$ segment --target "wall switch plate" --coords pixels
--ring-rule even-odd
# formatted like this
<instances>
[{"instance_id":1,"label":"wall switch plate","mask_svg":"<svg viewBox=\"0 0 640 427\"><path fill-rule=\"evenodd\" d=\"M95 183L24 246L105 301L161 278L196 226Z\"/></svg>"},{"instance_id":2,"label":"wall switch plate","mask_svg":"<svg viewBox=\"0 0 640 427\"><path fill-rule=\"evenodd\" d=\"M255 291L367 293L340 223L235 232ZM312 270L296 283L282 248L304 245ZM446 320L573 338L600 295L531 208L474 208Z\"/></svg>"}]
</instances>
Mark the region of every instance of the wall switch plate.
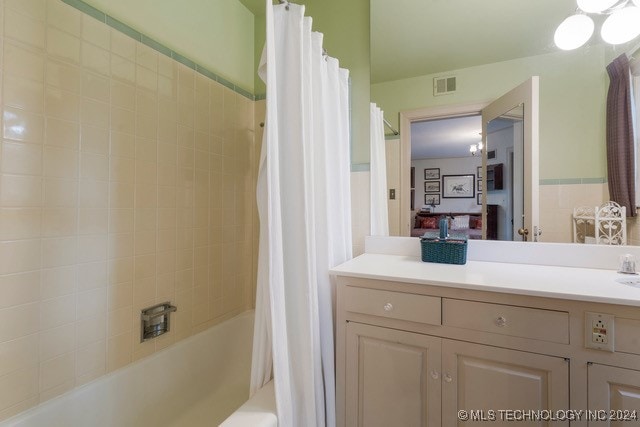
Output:
<instances>
[{"instance_id":1,"label":"wall switch plate","mask_svg":"<svg viewBox=\"0 0 640 427\"><path fill-rule=\"evenodd\" d=\"M396 192L395 189L390 189L389 192L389 197L391 200L395 200L396 196Z\"/></svg>"},{"instance_id":2,"label":"wall switch plate","mask_svg":"<svg viewBox=\"0 0 640 427\"><path fill-rule=\"evenodd\" d=\"M585 319L585 347L595 349L614 352L614 315L598 313L586 312Z\"/></svg>"}]
</instances>

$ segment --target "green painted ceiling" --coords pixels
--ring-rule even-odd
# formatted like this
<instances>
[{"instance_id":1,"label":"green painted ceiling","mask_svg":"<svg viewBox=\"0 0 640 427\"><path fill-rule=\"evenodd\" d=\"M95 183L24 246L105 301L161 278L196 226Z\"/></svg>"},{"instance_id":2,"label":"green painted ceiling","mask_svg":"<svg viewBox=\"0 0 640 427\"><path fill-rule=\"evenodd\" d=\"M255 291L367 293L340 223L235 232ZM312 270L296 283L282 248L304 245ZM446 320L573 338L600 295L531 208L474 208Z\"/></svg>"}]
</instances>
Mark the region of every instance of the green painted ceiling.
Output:
<instances>
[{"instance_id":1,"label":"green painted ceiling","mask_svg":"<svg viewBox=\"0 0 640 427\"><path fill-rule=\"evenodd\" d=\"M371 83L377 83L402 79L554 52L558 50L554 45L553 36L555 29L560 22L576 10L575 0L370 0L371 17ZM240 0L255 15L264 15L265 0ZM599 35L594 35L592 42L599 42ZM298 1L304 5L305 0Z\"/></svg>"},{"instance_id":2,"label":"green painted ceiling","mask_svg":"<svg viewBox=\"0 0 640 427\"><path fill-rule=\"evenodd\" d=\"M255 15L264 15L265 11L265 0L240 0L241 3Z\"/></svg>"},{"instance_id":3,"label":"green painted ceiling","mask_svg":"<svg viewBox=\"0 0 640 427\"><path fill-rule=\"evenodd\" d=\"M372 83L396 80L541 54L557 51L553 41L553 36L556 26L577 8L574 0L371 0L371 63Z\"/></svg>"}]
</instances>

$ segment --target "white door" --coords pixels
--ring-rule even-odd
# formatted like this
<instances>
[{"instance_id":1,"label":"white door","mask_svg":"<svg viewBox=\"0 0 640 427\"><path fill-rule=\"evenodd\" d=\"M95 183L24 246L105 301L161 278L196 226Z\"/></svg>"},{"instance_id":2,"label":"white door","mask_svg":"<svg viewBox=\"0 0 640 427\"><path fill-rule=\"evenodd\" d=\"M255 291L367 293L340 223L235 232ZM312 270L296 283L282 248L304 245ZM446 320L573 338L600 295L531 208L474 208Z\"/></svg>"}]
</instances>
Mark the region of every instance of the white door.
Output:
<instances>
[{"instance_id":1,"label":"white door","mask_svg":"<svg viewBox=\"0 0 640 427\"><path fill-rule=\"evenodd\" d=\"M482 128L484 148L483 155L483 180L486 180L486 169L488 162L496 163L494 159L488 159L487 153L492 151L494 143L488 136L492 128L499 127L500 122L508 123L512 121L513 137L512 147L514 154L513 183L513 217L514 240L537 241L541 231L539 227L539 197L538 193L539 177L538 165L539 113L539 78L534 76L491 103L482 110ZM502 200L508 199L505 189L498 189L491 191L485 191L482 196L483 206L483 238L486 238L486 207L487 203L500 205ZM500 228L505 227L510 228L512 224L498 223L499 230L498 235L504 235ZM508 218L504 209L498 218ZM487 189L486 182L483 182L483 188ZM495 158L500 158L499 152ZM505 191L503 196L499 191ZM510 188L506 184L503 188Z\"/></svg>"}]
</instances>

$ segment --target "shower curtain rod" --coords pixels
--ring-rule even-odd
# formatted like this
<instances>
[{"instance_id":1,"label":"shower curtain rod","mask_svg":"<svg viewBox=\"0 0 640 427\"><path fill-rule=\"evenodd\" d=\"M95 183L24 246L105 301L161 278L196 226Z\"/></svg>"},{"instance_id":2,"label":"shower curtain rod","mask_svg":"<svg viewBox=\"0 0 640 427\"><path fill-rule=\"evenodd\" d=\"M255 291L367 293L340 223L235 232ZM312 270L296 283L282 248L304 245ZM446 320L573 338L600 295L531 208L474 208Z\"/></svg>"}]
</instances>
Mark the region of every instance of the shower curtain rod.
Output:
<instances>
[{"instance_id":1,"label":"shower curtain rod","mask_svg":"<svg viewBox=\"0 0 640 427\"><path fill-rule=\"evenodd\" d=\"M393 132L393 135L399 135L399 132L391 126L390 122L385 118L383 118L383 121L386 126Z\"/></svg>"}]
</instances>

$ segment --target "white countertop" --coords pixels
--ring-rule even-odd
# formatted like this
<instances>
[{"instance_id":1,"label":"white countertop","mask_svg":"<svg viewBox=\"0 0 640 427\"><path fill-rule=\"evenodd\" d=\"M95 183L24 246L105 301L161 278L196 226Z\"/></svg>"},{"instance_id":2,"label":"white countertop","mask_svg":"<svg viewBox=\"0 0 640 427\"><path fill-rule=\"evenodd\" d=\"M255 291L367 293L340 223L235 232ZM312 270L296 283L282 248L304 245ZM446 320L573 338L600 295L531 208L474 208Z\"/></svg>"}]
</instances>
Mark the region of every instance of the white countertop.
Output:
<instances>
[{"instance_id":1,"label":"white countertop","mask_svg":"<svg viewBox=\"0 0 640 427\"><path fill-rule=\"evenodd\" d=\"M496 262L478 261L468 260L466 265L454 265L425 263L415 256L366 253L332 269L331 273L335 275L439 286L543 297L626 305L640 307L640 287L617 283L615 279L629 276L620 274L613 270Z\"/></svg>"}]
</instances>

